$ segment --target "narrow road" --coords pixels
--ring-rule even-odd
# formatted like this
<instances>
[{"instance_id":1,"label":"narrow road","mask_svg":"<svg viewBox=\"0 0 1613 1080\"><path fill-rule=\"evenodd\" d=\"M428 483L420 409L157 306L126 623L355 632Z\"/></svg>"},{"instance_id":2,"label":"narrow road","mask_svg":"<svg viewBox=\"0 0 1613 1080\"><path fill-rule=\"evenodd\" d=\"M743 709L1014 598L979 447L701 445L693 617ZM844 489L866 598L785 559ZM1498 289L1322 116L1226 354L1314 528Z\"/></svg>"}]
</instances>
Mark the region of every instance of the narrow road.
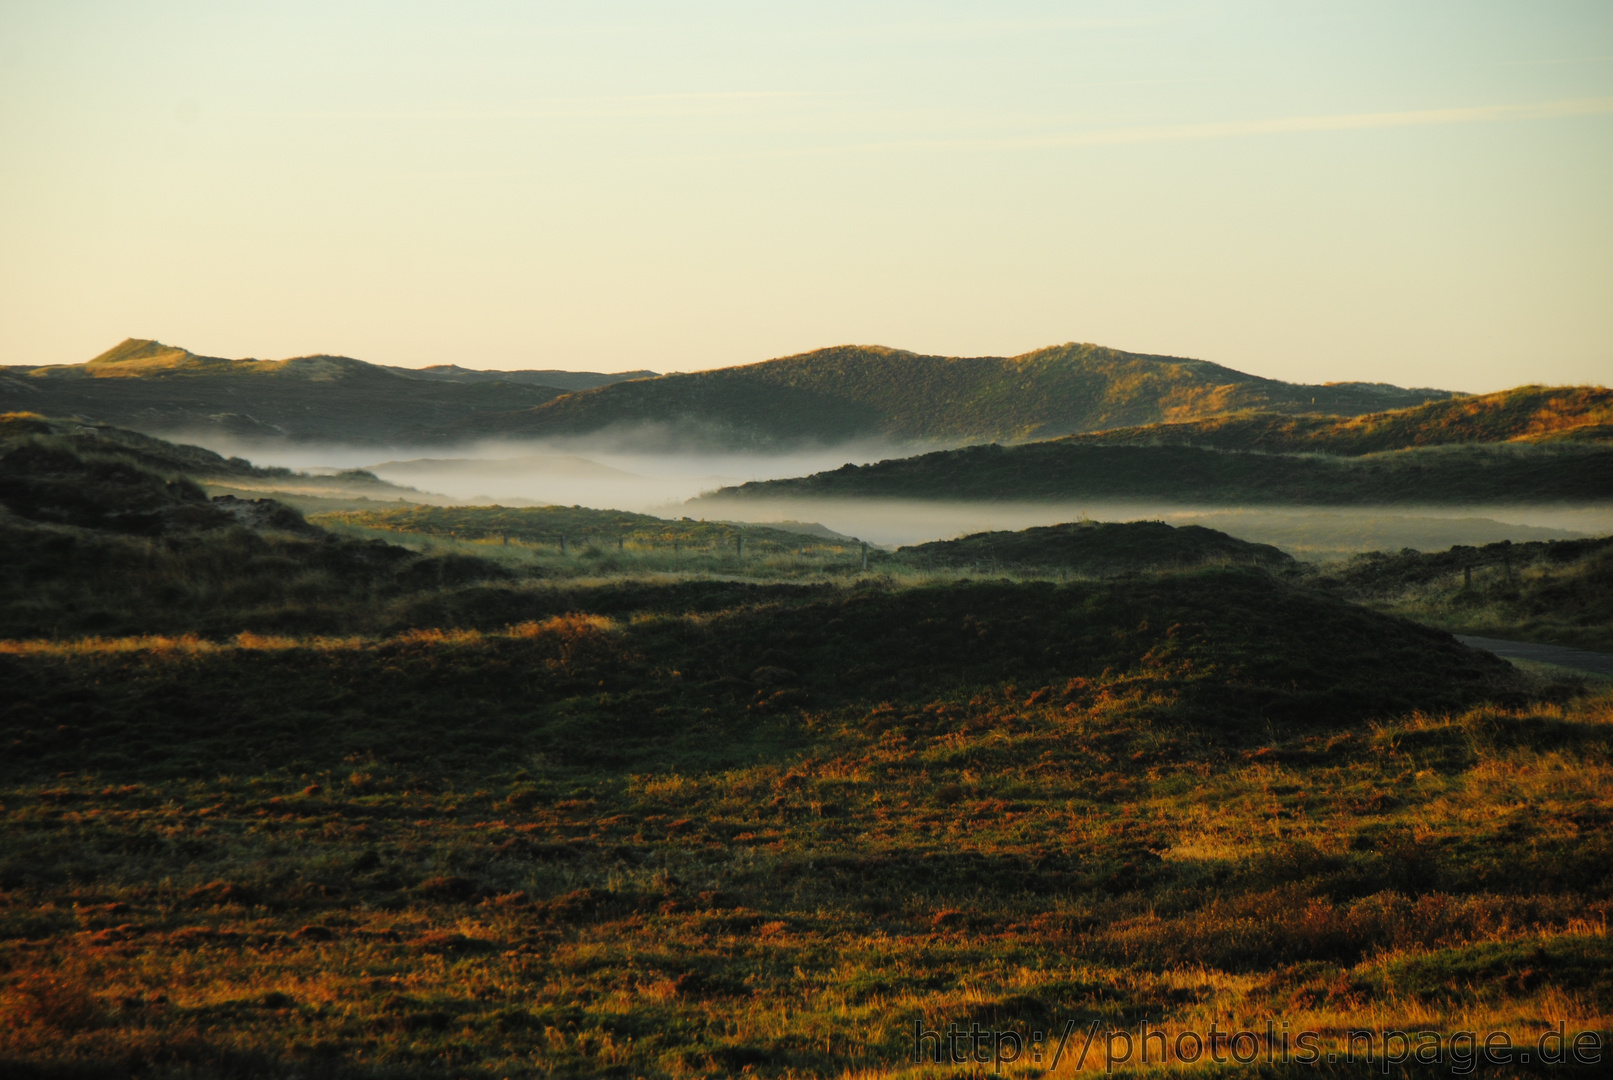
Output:
<instances>
[{"instance_id":1,"label":"narrow road","mask_svg":"<svg viewBox=\"0 0 1613 1080\"><path fill-rule=\"evenodd\" d=\"M1521 659L1589 672L1613 679L1613 654L1574 649L1554 645L1511 641L1468 635L1456 635L1457 639L1467 645L1488 651L1506 659Z\"/></svg>"}]
</instances>

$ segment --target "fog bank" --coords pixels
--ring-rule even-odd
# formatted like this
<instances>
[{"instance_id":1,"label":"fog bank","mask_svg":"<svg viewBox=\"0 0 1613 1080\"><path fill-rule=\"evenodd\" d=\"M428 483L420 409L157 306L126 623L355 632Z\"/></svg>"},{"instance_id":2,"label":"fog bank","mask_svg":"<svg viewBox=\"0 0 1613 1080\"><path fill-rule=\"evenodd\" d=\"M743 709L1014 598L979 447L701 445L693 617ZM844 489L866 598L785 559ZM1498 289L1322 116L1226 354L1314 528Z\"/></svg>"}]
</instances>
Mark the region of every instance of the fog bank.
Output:
<instances>
[{"instance_id":1,"label":"fog bank","mask_svg":"<svg viewBox=\"0 0 1613 1080\"><path fill-rule=\"evenodd\" d=\"M595 439L481 442L454 448L400 448L384 452L368 447L283 442L251 443L201 433L183 439L225 455L243 457L260 466L282 466L303 471L365 469L390 482L469 502L576 505L681 516L683 502L707 492L750 481L796 477L851 464L860 465L934 449L883 443L812 447L774 454L740 451L712 452L675 452L634 449L631 443Z\"/></svg>"}]
</instances>

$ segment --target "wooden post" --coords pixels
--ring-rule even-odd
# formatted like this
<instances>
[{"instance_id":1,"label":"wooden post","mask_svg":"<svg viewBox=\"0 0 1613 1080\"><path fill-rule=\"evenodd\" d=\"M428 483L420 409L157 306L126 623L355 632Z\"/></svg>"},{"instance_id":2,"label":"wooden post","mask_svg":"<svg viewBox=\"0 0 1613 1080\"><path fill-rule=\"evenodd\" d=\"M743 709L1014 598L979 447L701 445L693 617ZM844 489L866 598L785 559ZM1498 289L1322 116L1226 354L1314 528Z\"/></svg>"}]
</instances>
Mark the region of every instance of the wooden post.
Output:
<instances>
[{"instance_id":1,"label":"wooden post","mask_svg":"<svg viewBox=\"0 0 1613 1080\"><path fill-rule=\"evenodd\" d=\"M868 566L868 546L865 541L861 546L861 564L862 570L866 571Z\"/></svg>"},{"instance_id":2,"label":"wooden post","mask_svg":"<svg viewBox=\"0 0 1613 1080\"><path fill-rule=\"evenodd\" d=\"M1472 566L1467 564L1464 568L1464 591L1471 590L1472 576Z\"/></svg>"}]
</instances>

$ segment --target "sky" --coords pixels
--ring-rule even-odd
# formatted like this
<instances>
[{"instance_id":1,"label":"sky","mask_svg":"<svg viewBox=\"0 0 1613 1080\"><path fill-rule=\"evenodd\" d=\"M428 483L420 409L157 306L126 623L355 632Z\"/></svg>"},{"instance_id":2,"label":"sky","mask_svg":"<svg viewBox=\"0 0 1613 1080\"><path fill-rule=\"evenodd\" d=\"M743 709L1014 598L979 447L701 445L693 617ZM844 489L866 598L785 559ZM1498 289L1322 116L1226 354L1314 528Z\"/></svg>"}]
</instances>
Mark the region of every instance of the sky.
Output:
<instances>
[{"instance_id":1,"label":"sky","mask_svg":"<svg viewBox=\"0 0 1613 1080\"><path fill-rule=\"evenodd\" d=\"M126 337L152 337L209 355L275 357L333 352L387 364L670 371L729 366L841 343L879 344L944 355L1010 355L1069 340L1200 359L1290 381L1370 380L1480 392L1525 383L1613 382L1613 3L1593 2L1082 2L552 3L530 2L0 2L0 364L80 363Z\"/></svg>"}]
</instances>

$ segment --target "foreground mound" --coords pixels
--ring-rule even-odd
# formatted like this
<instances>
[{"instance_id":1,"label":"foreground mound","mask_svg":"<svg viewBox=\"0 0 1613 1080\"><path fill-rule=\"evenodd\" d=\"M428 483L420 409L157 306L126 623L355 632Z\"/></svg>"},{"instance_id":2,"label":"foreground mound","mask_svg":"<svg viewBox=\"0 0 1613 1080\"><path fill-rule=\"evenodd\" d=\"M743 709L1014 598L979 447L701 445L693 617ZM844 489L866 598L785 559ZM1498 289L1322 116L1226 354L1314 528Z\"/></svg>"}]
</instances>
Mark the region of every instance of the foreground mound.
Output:
<instances>
[{"instance_id":1,"label":"foreground mound","mask_svg":"<svg viewBox=\"0 0 1613 1080\"><path fill-rule=\"evenodd\" d=\"M1201 565L1208 563L1235 563L1275 568L1295 565L1293 559L1276 547L1239 540L1216 530L1194 525L1173 527L1162 522L1103 523L1079 522L1021 530L977 533L956 540L932 542L901 548L897 555L930 566L982 566L989 568L1064 568L1092 574L1100 574Z\"/></svg>"},{"instance_id":2,"label":"foreground mound","mask_svg":"<svg viewBox=\"0 0 1613 1080\"><path fill-rule=\"evenodd\" d=\"M542 752L555 760L653 763L666 746L704 741L767 716L793 717L892 703L906 711L1012 685L1061 708L1124 708L1148 722L1191 727L1199 736L1238 741L1270 725L1332 723L1409 710L1455 707L1516 688L1512 668L1441 633L1284 585L1257 571L1228 569L1142 580L1090 583L964 584L897 590L718 586L733 606L712 613L670 613L660 587L598 589L605 604L634 617L614 620L591 612L593 589L482 588L459 594L460 623L509 619L515 629L412 632L370 643L161 644L14 651L9 675L32 706L13 753L61 761L60 724L73 726L72 760L98 769L129 760L179 762L187 740L218 741L217 754L249 755L273 744L285 759L327 768L358 747L375 746L422 761L491 744ZM83 723L87 693L107 726ZM416 622L426 611L392 609L392 618ZM440 609L453 595L426 602Z\"/></svg>"}]
</instances>

